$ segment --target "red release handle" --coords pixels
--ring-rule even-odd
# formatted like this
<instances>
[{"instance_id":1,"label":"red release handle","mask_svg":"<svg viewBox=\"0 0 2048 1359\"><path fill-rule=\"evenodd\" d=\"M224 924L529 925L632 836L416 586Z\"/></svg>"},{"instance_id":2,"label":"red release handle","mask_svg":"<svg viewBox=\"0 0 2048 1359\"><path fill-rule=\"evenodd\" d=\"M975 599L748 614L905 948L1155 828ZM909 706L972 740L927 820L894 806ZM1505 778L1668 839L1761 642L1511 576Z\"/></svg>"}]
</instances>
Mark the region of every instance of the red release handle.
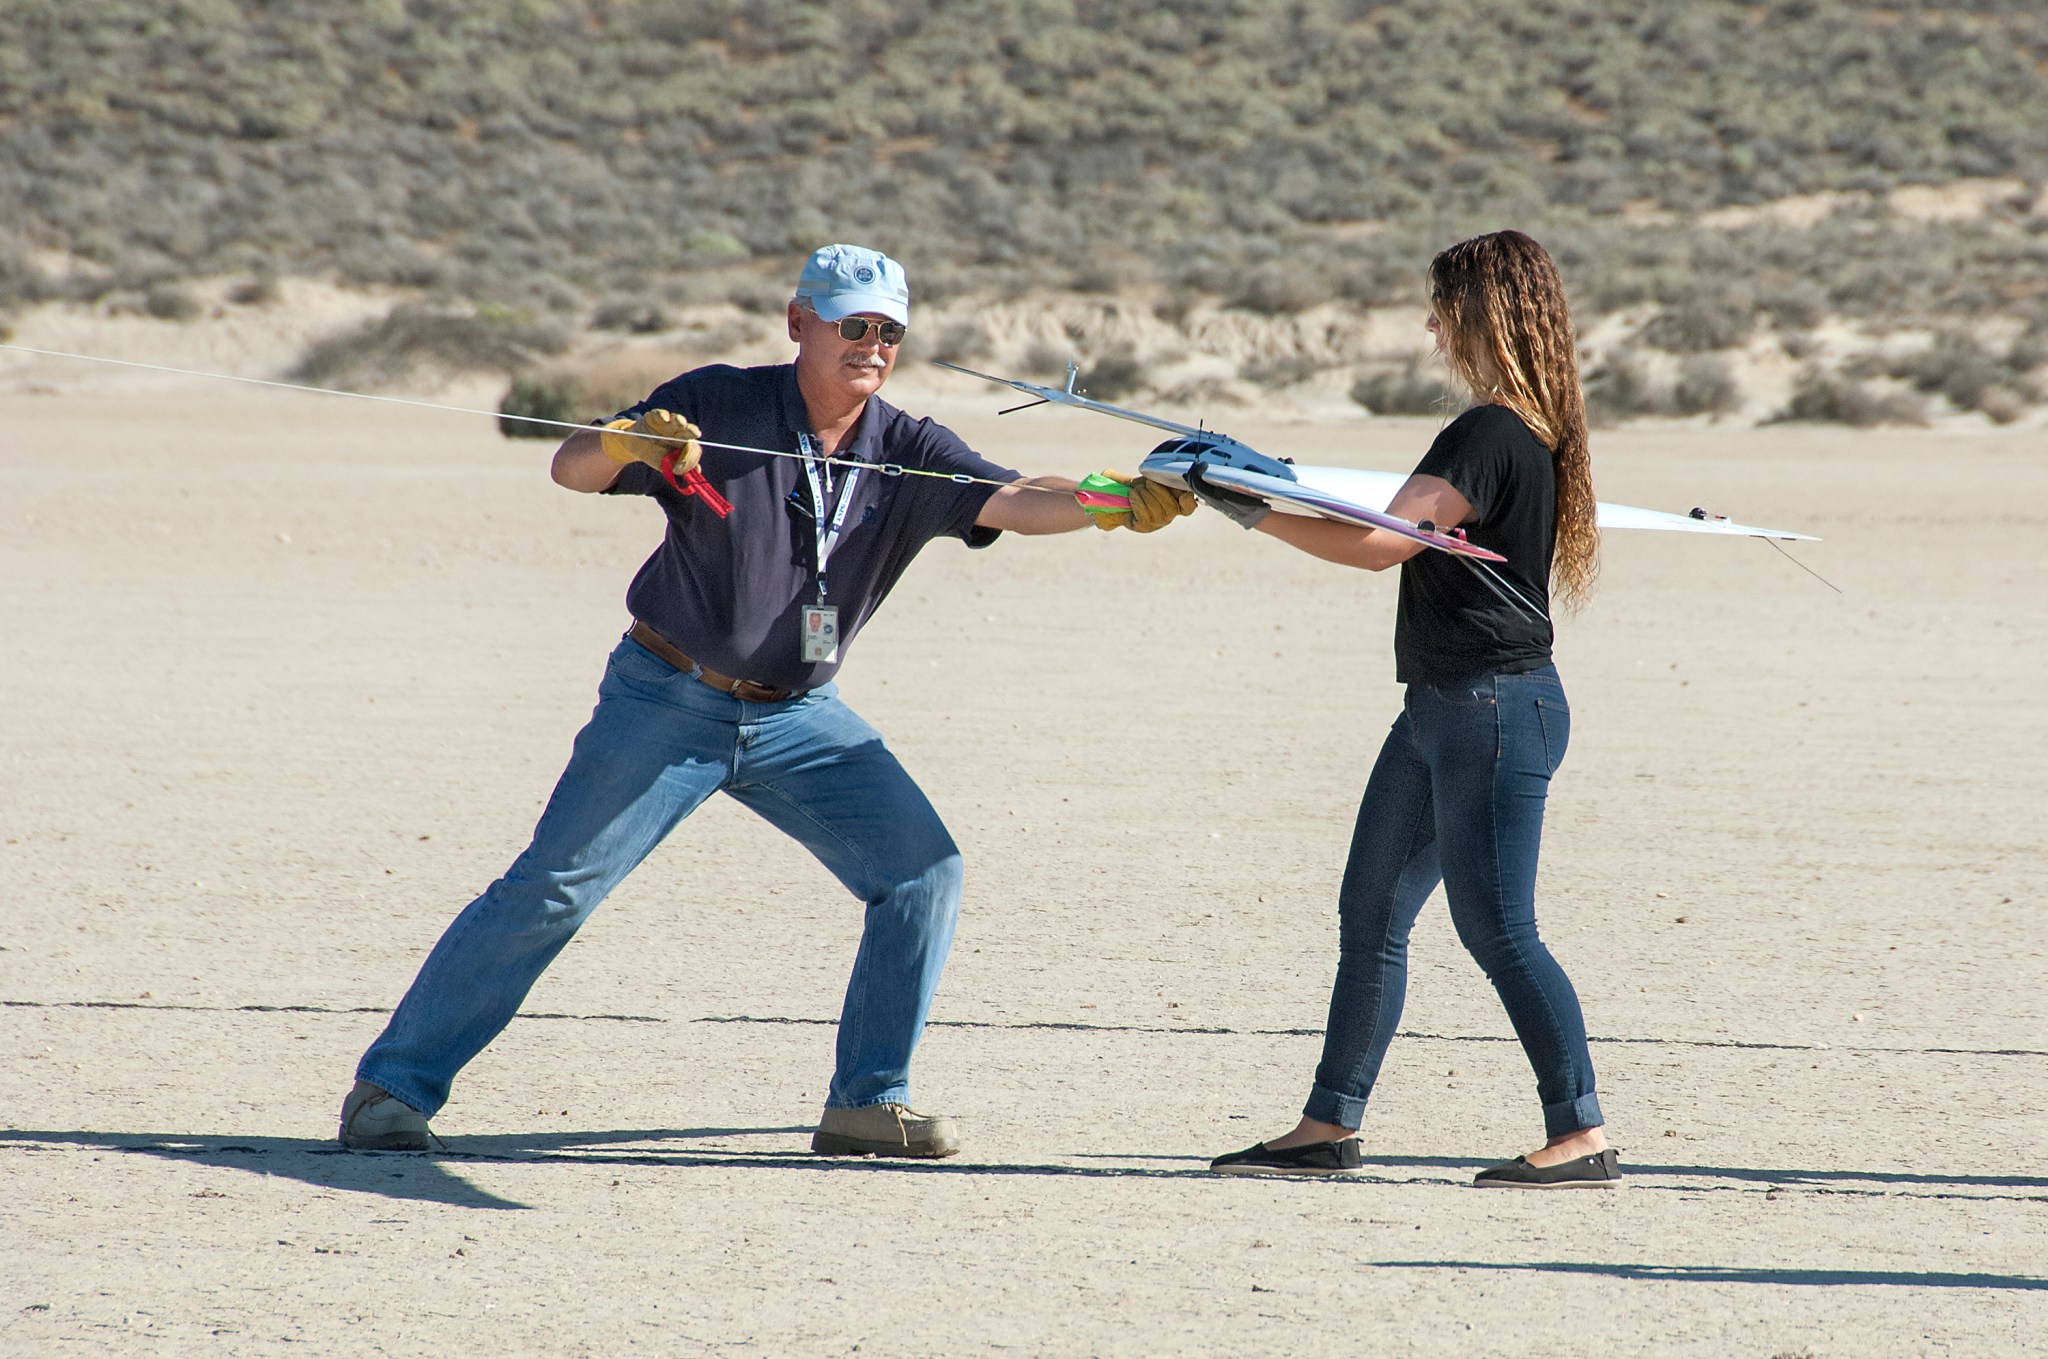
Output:
<instances>
[{"instance_id":1,"label":"red release handle","mask_svg":"<svg viewBox=\"0 0 2048 1359\"><path fill-rule=\"evenodd\" d=\"M697 495L719 518L726 518L732 511L733 505L713 487L697 468L693 467L684 473L680 483L673 473L674 466L683 449L673 447L664 456L659 470L667 484L681 496Z\"/></svg>"}]
</instances>

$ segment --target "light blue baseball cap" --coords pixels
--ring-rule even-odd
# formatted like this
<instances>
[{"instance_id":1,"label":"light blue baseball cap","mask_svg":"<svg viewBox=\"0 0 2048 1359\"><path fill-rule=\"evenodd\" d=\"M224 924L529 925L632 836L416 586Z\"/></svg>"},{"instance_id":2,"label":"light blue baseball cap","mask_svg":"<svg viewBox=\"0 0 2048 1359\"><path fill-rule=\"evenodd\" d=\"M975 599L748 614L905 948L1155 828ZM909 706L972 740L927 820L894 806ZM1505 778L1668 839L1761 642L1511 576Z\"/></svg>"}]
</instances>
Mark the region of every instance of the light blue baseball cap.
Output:
<instances>
[{"instance_id":1,"label":"light blue baseball cap","mask_svg":"<svg viewBox=\"0 0 2048 1359\"><path fill-rule=\"evenodd\" d=\"M806 262L796 289L796 298L809 304L824 321L837 321L851 315L869 313L908 325L909 291L902 265L878 251L854 245L834 244L817 249Z\"/></svg>"}]
</instances>

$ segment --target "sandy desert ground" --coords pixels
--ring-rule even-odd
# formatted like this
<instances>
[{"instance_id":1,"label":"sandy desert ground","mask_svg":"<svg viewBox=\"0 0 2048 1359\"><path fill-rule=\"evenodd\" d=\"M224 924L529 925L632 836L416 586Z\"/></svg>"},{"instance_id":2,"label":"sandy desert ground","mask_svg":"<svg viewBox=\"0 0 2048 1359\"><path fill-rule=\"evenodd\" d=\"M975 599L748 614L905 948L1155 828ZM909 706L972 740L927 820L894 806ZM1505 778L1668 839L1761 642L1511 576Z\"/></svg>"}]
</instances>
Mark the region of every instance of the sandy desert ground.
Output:
<instances>
[{"instance_id":1,"label":"sandy desert ground","mask_svg":"<svg viewBox=\"0 0 2048 1359\"><path fill-rule=\"evenodd\" d=\"M1627 1187L1608 1195L1475 1192L1470 1173L1537 1140L1533 1083L1494 997L1435 908L1419 930L1406 1026L1364 1132L1367 1173L1338 1183L1212 1178L1206 1159L1287 1127L1306 1089L1335 953L1333 893L1365 768L1398 702L1389 653L1394 582L1324 566L1203 514L1168 531L931 547L853 653L842 687L924 782L968 856L964 923L919 1064L919 1103L960 1115L971 1142L957 1161L916 1166L809 1156L858 909L806 855L728 803L707 807L603 907L437 1120L445 1154L349 1156L331 1141L352 1064L448 919L517 852L565 757L659 518L650 505L573 496L547 483L544 445L503 442L485 420L192 383L87 382L0 399L0 1355L465 1355L2016 1355L2048 1349L2048 705L2048 463L2037 432L1627 429L1595 437L1603 497L1805 528L1827 541L1794 549L1839 595L1761 543L1611 534L1596 604L1561 629L1575 740L1552 797L1544 883L1545 932L1580 987ZM908 393L1005 462L1071 474L1140 457L1146 434L1070 411L995 419L996 395L921 376ZM1234 416L1230 432L1305 460L1403 468L1426 446L1431 422L1282 423Z\"/></svg>"}]
</instances>

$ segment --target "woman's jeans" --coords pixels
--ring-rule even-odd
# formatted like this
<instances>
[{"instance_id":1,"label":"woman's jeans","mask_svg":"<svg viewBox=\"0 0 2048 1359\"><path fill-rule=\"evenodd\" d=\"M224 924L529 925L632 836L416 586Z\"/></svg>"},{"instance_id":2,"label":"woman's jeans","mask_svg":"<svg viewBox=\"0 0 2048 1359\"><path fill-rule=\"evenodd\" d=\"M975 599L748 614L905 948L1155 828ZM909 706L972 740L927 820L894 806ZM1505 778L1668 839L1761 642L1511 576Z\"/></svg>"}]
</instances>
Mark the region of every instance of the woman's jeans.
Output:
<instances>
[{"instance_id":1,"label":"woman's jeans","mask_svg":"<svg viewBox=\"0 0 2048 1359\"><path fill-rule=\"evenodd\" d=\"M1535 1073L1548 1137L1602 1124L1580 1006L1568 978L1537 936L1534 891L1547 786L1566 750L1571 718L1555 667L1530 672L1492 676L1456 689L1412 685L1376 762L1363 798L1340 894L1340 955L1321 1062L1304 1113L1320 1121L1357 1129L1403 1010L1409 934L1426 899L1441 880L1458 936L1496 989Z\"/></svg>"},{"instance_id":2,"label":"woman's jeans","mask_svg":"<svg viewBox=\"0 0 2048 1359\"><path fill-rule=\"evenodd\" d=\"M854 1107L909 1100L908 1071L954 932L963 877L959 852L931 805L872 728L838 700L831 684L780 703L754 703L727 695L672 667L627 639L611 655L595 709L523 855L455 919L428 957L386 1029L362 1058L356 1074L428 1116L444 1106L455 1074L506 1026L538 977L602 899L705 799L722 789L803 844L866 906L865 925L837 1032L836 1067L826 1104ZM687 860L672 864L675 904L716 928L753 929L725 915L720 883L690 879ZM757 940L757 961L773 967L775 943L771 935Z\"/></svg>"}]
</instances>

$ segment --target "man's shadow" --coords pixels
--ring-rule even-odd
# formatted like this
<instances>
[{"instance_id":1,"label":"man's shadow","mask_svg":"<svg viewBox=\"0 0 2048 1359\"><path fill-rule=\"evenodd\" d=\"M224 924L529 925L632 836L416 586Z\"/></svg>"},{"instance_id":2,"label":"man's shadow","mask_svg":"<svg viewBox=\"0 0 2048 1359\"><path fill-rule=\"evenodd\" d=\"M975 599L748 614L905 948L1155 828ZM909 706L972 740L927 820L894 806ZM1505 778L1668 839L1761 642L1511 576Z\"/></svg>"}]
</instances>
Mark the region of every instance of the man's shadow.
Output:
<instances>
[{"instance_id":1,"label":"man's shadow","mask_svg":"<svg viewBox=\"0 0 2048 1359\"><path fill-rule=\"evenodd\" d=\"M529 1206L477 1187L455 1171L463 1162L534 1163L553 1161L622 1165L678 1165L677 1153L699 1149L662 1144L719 1139L806 1134L813 1130L805 1127L660 1129L523 1133L465 1136L455 1145L424 1153L356 1153L342 1149L334 1139L0 1129L0 1145L67 1147L154 1157L165 1160L286 1177L314 1186L467 1208L523 1209ZM771 1162L787 1154L783 1151L751 1153L721 1146L712 1153L724 1161L745 1164L756 1158Z\"/></svg>"}]
</instances>

